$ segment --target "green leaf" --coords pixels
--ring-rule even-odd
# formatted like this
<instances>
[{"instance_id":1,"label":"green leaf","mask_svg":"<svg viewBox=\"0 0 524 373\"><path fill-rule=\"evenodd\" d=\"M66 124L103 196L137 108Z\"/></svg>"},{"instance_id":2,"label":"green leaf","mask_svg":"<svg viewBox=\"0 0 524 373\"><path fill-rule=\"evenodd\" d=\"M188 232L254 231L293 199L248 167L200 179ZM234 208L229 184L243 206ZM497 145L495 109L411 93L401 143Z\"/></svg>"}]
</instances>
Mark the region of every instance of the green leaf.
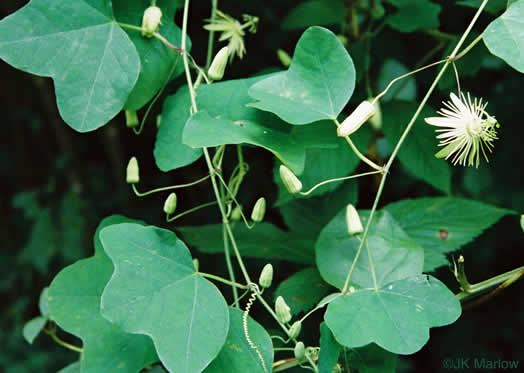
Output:
<instances>
[{"instance_id":1,"label":"green leaf","mask_svg":"<svg viewBox=\"0 0 524 373\"><path fill-rule=\"evenodd\" d=\"M424 122L423 118L434 116L434 113L430 108L424 107L399 151L398 157L406 169L409 174L430 184L436 188L446 193L450 193L451 173L446 160L434 158L434 154L437 150L436 144L437 142L434 130ZM396 144L416 110L417 104L413 102L406 102L396 101L387 103L382 106L383 121L383 130L386 137L391 144Z\"/></svg>"},{"instance_id":2,"label":"green leaf","mask_svg":"<svg viewBox=\"0 0 524 373\"><path fill-rule=\"evenodd\" d=\"M411 354L421 349L429 338L429 328L451 324L460 316L461 306L455 295L451 292L439 281L431 276L423 275L418 275L389 283L377 289L362 289L337 298L329 304L325 317L325 321L339 343L350 348L361 347L373 342L385 349L396 354Z\"/></svg>"},{"instance_id":3,"label":"green leaf","mask_svg":"<svg viewBox=\"0 0 524 373\"><path fill-rule=\"evenodd\" d=\"M373 261L377 285L382 286L387 283L422 273L424 256L422 248L404 232L387 211L380 211L375 214L363 251L359 257L351 277L351 283L364 288L374 286L369 257L365 247L369 247ZM358 238L348 234L345 218L345 208L321 231L315 247L317 267L325 281L338 288L342 288L361 242ZM362 211L358 212L365 227L368 213Z\"/></svg>"},{"instance_id":4,"label":"green leaf","mask_svg":"<svg viewBox=\"0 0 524 373\"><path fill-rule=\"evenodd\" d=\"M189 251L183 242L170 231L150 226L145 226L129 223L124 223L107 227L101 231L100 236L104 249L113 262L115 270L102 295L101 312L112 323L126 331L150 336L154 343L159 357L165 367L171 372L182 372L186 373L201 372L217 355L225 342L229 326L229 317L226 302L216 287L196 272Z\"/></svg>"},{"instance_id":5,"label":"green leaf","mask_svg":"<svg viewBox=\"0 0 524 373\"><path fill-rule=\"evenodd\" d=\"M505 10L509 0L490 0L486 5L484 9L486 12L493 13L497 13L503 10ZM484 0L467 0L463 1L458 1L457 4L460 5L475 8L479 8L483 1ZM509 2L520 1L518 0L513 0Z\"/></svg>"},{"instance_id":6,"label":"green leaf","mask_svg":"<svg viewBox=\"0 0 524 373\"><path fill-rule=\"evenodd\" d=\"M417 92L415 78L411 76L395 83L381 99L381 103L387 102L393 99L409 101L415 100ZM411 71L406 66L394 59L386 59L381 68L377 82L379 91L383 91L392 80Z\"/></svg>"},{"instance_id":7,"label":"green leaf","mask_svg":"<svg viewBox=\"0 0 524 373\"><path fill-rule=\"evenodd\" d=\"M138 372L144 367L158 360L153 344L148 336L129 334L102 317L100 313L100 299L104 288L111 277L113 270L112 262L96 243L99 239L98 234L102 228L117 222L129 220L123 217L115 216L103 220L95 234L95 255L90 258L81 260L63 269L53 280L48 290L48 302L51 318L63 329L79 337L83 342L83 351L81 359L81 373L120 372L124 373L133 372Z\"/></svg>"},{"instance_id":8,"label":"green leaf","mask_svg":"<svg viewBox=\"0 0 524 373\"><path fill-rule=\"evenodd\" d=\"M310 264L314 264L314 240L302 237L302 235L285 232L271 224L267 223L262 223L256 224L254 228L250 230L242 223L236 225L233 230L239 250L242 256L270 259L286 260L299 263ZM212 225L177 227L181 234L184 240L188 245L197 247L201 251L205 253L220 254L224 254L224 249L222 241L222 224L214 224Z\"/></svg>"},{"instance_id":9,"label":"green leaf","mask_svg":"<svg viewBox=\"0 0 524 373\"><path fill-rule=\"evenodd\" d=\"M338 24L344 21L345 10L344 5L341 0L309 0L298 5L289 12L282 22L282 28L286 30L301 29L309 26Z\"/></svg>"},{"instance_id":10,"label":"green leaf","mask_svg":"<svg viewBox=\"0 0 524 373\"><path fill-rule=\"evenodd\" d=\"M302 312L306 312L313 308L320 300L328 294L330 290L330 286L323 281L317 269L313 267L310 267L295 273L280 283L275 292L274 297L282 296L290 308L291 314L294 315Z\"/></svg>"},{"instance_id":11,"label":"green leaf","mask_svg":"<svg viewBox=\"0 0 524 373\"><path fill-rule=\"evenodd\" d=\"M81 373L81 364L80 362L76 362L72 364L71 364L57 372L58 373Z\"/></svg>"},{"instance_id":12,"label":"green leaf","mask_svg":"<svg viewBox=\"0 0 524 373\"><path fill-rule=\"evenodd\" d=\"M318 367L319 369L319 373L332 373L334 367L338 360L342 347L334 338L332 332L324 322L320 324L320 346L319 363Z\"/></svg>"},{"instance_id":13,"label":"green leaf","mask_svg":"<svg viewBox=\"0 0 524 373\"><path fill-rule=\"evenodd\" d=\"M125 110L137 110L144 106L169 80L181 74L184 70L182 59L179 53L169 48L156 38L144 38L139 31L124 28L129 37L134 44L140 58L140 75L125 104ZM143 14L149 3L142 0L112 0L115 17L119 22L137 26L141 25ZM181 30L171 21L174 19L175 7L171 0L160 0L156 3L162 10L163 14L162 21L158 32L173 44L177 46L181 46ZM186 49L190 52L191 44L188 37Z\"/></svg>"},{"instance_id":14,"label":"green leaf","mask_svg":"<svg viewBox=\"0 0 524 373\"><path fill-rule=\"evenodd\" d=\"M247 320L247 325L249 336L262 355L264 362L263 364L256 350L251 347L246 338L243 327L243 311L237 308L229 307L230 326L225 344L217 357L204 371L204 373L221 373L242 372L263 373L271 370L273 362L273 345L270 337L266 330L250 317Z\"/></svg>"},{"instance_id":15,"label":"green leaf","mask_svg":"<svg viewBox=\"0 0 524 373\"><path fill-rule=\"evenodd\" d=\"M499 219L508 214L515 214L514 211L499 208L479 202L459 198L445 197L408 199L387 205L384 209L388 211L403 230L416 242L424 248L425 254L424 271L431 271L440 266L448 264L444 254L451 252L470 242L487 228L496 223ZM433 259L428 261L428 257Z\"/></svg>"},{"instance_id":16,"label":"green leaf","mask_svg":"<svg viewBox=\"0 0 524 373\"><path fill-rule=\"evenodd\" d=\"M483 38L486 45L492 54L503 59L511 66L519 72L524 73L524 55L522 51L524 50L524 1L518 1L510 6L508 10L499 17L489 24L483 34Z\"/></svg>"},{"instance_id":17,"label":"green leaf","mask_svg":"<svg viewBox=\"0 0 524 373\"><path fill-rule=\"evenodd\" d=\"M287 71L276 74L253 85L249 91L249 95L258 101L250 105L259 109L272 112L290 124L306 124L325 119L335 120L349 100L353 92L355 84L355 70L351 58L344 47L332 32L320 27L311 27L304 32L297 44L291 66Z\"/></svg>"},{"instance_id":18,"label":"green leaf","mask_svg":"<svg viewBox=\"0 0 524 373\"><path fill-rule=\"evenodd\" d=\"M23 335L26 341L31 345L35 339L43 329L47 321L47 318L42 316L38 316L29 321L24 325L23 330Z\"/></svg>"},{"instance_id":19,"label":"green leaf","mask_svg":"<svg viewBox=\"0 0 524 373\"><path fill-rule=\"evenodd\" d=\"M364 347L356 349L352 349L349 355L349 362L350 366L358 369L359 373L395 373L397 364L397 355L394 354L377 346L377 345L373 343Z\"/></svg>"},{"instance_id":20,"label":"green leaf","mask_svg":"<svg viewBox=\"0 0 524 373\"><path fill-rule=\"evenodd\" d=\"M66 123L79 132L93 131L105 124L121 110L137 80L140 68L140 61L135 47L127 35L115 22L109 2L98 0L78 0L73 2L66 0L32 0L29 4L0 22L0 57L15 68L37 75L51 77L54 81L59 112Z\"/></svg>"},{"instance_id":21,"label":"green leaf","mask_svg":"<svg viewBox=\"0 0 524 373\"><path fill-rule=\"evenodd\" d=\"M439 25L440 25L438 17L442 7L427 0L388 0L386 1L399 8L395 14L389 16L387 23L394 29L398 31L407 33L422 29L438 29Z\"/></svg>"},{"instance_id":22,"label":"green leaf","mask_svg":"<svg viewBox=\"0 0 524 373\"><path fill-rule=\"evenodd\" d=\"M46 317L49 316L49 312L47 300L48 291L49 287L45 287L42 291L39 298L39 303L38 305L41 315Z\"/></svg>"}]
</instances>

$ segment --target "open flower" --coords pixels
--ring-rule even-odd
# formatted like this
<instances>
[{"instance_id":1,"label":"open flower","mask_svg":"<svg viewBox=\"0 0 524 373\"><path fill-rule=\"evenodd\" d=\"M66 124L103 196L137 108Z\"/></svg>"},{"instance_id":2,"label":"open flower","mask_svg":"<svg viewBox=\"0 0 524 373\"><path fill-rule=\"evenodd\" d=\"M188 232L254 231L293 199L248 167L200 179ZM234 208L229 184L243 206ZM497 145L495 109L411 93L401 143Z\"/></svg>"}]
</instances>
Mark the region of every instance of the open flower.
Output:
<instances>
[{"instance_id":1,"label":"open flower","mask_svg":"<svg viewBox=\"0 0 524 373\"><path fill-rule=\"evenodd\" d=\"M438 112L442 117L435 117L425 118L426 123L442 128L435 131L439 132L443 132L436 137L440 140L439 146L445 147L434 155L438 158L450 158L454 165L458 164L465 166L479 165L479 154L482 153L487 162L488 161L485 149L491 152L493 147L492 141L497 139L495 128L500 127L495 118L489 115L485 110L487 103L482 104L482 99L478 100L476 98L472 101L468 92L467 101L463 93L460 98L453 93L450 93L451 101L443 102L445 107Z\"/></svg>"}]
</instances>

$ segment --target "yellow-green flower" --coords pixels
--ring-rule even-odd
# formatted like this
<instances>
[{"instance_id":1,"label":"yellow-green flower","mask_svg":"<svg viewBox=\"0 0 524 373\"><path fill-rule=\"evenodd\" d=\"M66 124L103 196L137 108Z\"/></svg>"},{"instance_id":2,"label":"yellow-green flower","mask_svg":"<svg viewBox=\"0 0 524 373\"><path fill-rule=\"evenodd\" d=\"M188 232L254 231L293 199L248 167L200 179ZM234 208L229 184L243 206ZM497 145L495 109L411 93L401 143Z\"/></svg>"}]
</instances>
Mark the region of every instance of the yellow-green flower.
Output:
<instances>
[{"instance_id":1,"label":"yellow-green flower","mask_svg":"<svg viewBox=\"0 0 524 373\"><path fill-rule=\"evenodd\" d=\"M437 112L441 117L435 117L425 118L426 123L442 128L435 131L439 132L443 132L436 137L440 140L439 146L445 147L434 155L438 158L451 158L451 162L455 165L470 166L475 165L477 168L479 164L480 152L488 162L488 160L485 148L491 153L493 146L492 142L497 139L495 128L500 127L495 118L489 115L485 110L487 103L483 104L481 99L477 100L476 98L472 101L468 92L467 101L465 95L461 93L459 98L454 93L450 93L451 101L443 102L445 107Z\"/></svg>"}]
</instances>

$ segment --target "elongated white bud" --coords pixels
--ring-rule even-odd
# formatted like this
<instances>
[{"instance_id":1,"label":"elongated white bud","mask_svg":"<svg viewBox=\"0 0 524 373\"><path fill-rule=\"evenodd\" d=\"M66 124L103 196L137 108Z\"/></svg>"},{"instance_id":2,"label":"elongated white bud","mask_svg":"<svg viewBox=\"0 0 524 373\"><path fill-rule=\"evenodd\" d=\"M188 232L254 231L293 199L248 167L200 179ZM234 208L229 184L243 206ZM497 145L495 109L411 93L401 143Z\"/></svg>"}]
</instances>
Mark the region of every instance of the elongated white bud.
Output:
<instances>
[{"instance_id":1,"label":"elongated white bud","mask_svg":"<svg viewBox=\"0 0 524 373\"><path fill-rule=\"evenodd\" d=\"M279 59L283 66L287 68L288 67L291 65L292 60L288 53L285 51L281 49L278 49L277 51L277 55Z\"/></svg>"},{"instance_id":2,"label":"elongated white bud","mask_svg":"<svg viewBox=\"0 0 524 373\"><path fill-rule=\"evenodd\" d=\"M281 165L279 169L280 176L283 183L286 188L291 194L295 194L301 191L302 187L302 183L301 182L294 174L290 169L283 165Z\"/></svg>"},{"instance_id":3,"label":"elongated white bud","mask_svg":"<svg viewBox=\"0 0 524 373\"><path fill-rule=\"evenodd\" d=\"M161 23L162 13L161 9L155 6L149 6L145 11L143 15L142 26L143 31L141 35L146 37L151 38L158 29Z\"/></svg>"},{"instance_id":4,"label":"elongated white bud","mask_svg":"<svg viewBox=\"0 0 524 373\"><path fill-rule=\"evenodd\" d=\"M169 195L165 201L164 206L164 212L168 215L172 214L175 212L177 205L177 197L176 193L173 192L169 194Z\"/></svg>"},{"instance_id":5,"label":"elongated white bud","mask_svg":"<svg viewBox=\"0 0 524 373\"><path fill-rule=\"evenodd\" d=\"M382 116L379 101L376 101L374 105L375 107L376 113L370 117L368 121L369 121L370 125L376 130L380 130L382 127ZM373 98L369 98L370 102Z\"/></svg>"},{"instance_id":6,"label":"elongated white bud","mask_svg":"<svg viewBox=\"0 0 524 373\"><path fill-rule=\"evenodd\" d=\"M346 208L346 221L348 232L350 235L354 235L363 232L363 227L358 213L354 206L352 204L348 204Z\"/></svg>"},{"instance_id":7,"label":"elongated white bud","mask_svg":"<svg viewBox=\"0 0 524 373\"><path fill-rule=\"evenodd\" d=\"M138 161L137 161L136 157L132 157L129 161L128 165L127 166L126 179L128 184L135 184L139 182L139 180L140 182Z\"/></svg>"},{"instance_id":8,"label":"elongated white bud","mask_svg":"<svg viewBox=\"0 0 524 373\"><path fill-rule=\"evenodd\" d=\"M293 339L297 338L300 333L302 324L300 321L295 321L297 322L294 322L289 330L288 336L292 339Z\"/></svg>"},{"instance_id":9,"label":"elongated white bud","mask_svg":"<svg viewBox=\"0 0 524 373\"><path fill-rule=\"evenodd\" d=\"M262 221L264 217L266 209L266 201L264 197L260 197L256 202L251 214L251 218L254 222L258 222L257 223Z\"/></svg>"},{"instance_id":10,"label":"elongated white bud","mask_svg":"<svg viewBox=\"0 0 524 373\"><path fill-rule=\"evenodd\" d=\"M376 113L376 109L374 105L367 101L363 101L342 123L340 127L337 130L337 135L341 137L349 136L356 131L372 116Z\"/></svg>"},{"instance_id":11,"label":"elongated white bud","mask_svg":"<svg viewBox=\"0 0 524 373\"><path fill-rule=\"evenodd\" d=\"M213 80L222 80L228 60L228 56L229 50L227 46L221 48L214 58L208 70L208 77Z\"/></svg>"},{"instance_id":12,"label":"elongated white bud","mask_svg":"<svg viewBox=\"0 0 524 373\"><path fill-rule=\"evenodd\" d=\"M267 288L271 287L273 276L273 266L269 263L267 264L266 264L261 272L259 279L259 283L262 287Z\"/></svg>"},{"instance_id":13,"label":"elongated white bud","mask_svg":"<svg viewBox=\"0 0 524 373\"><path fill-rule=\"evenodd\" d=\"M295 345L294 352L295 358L299 360L299 361L305 357L305 352L306 354L304 343L300 341Z\"/></svg>"},{"instance_id":14,"label":"elongated white bud","mask_svg":"<svg viewBox=\"0 0 524 373\"><path fill-rule=\"evenodd\" d=\"M275 303L275 310L278 318L280 322L285 323L289 322L291 319L290 307L287 304L282 296L278 296Z\"/></svg>"}]
</instances>

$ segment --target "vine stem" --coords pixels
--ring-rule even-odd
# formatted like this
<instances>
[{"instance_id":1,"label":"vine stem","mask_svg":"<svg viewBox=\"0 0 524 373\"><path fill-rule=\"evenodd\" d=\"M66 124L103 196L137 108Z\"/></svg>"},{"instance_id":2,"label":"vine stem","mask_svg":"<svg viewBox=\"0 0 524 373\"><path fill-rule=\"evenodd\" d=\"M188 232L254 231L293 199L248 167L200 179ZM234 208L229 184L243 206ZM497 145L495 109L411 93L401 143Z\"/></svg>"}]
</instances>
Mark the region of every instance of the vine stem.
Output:
<instances>
[{"instance_id":1,"label":"vine stem","mask_svg":"<svg viewBox=\"0 0 524 373\"><path fill-rule=\"evenodd\" d=\"M230 281L221 277L212 274L201 272L197 273L203 277L204 277L218 281L231 286L234 288L248 289L250 288L246 285L240 284L233 281Z\"/></svg>"},{"instance_id":2,"label":"vine stem","mask_svg":"<svg viewBox=\"0 0 524 373\"><path fill-rule=\"evenodd\" d=\"M213 30L209 30L208 46L206 60L206 70L210 66L213 54L214 38L215 31ZM216 10L218 6L218 0L211 0L211 4L212 8L211 13L211 21L215 20Z\"/></svg>"},{"instance_id":3,"label":"vine stem","mask_svg":"<svg viewBox=\"0 0 524 373\"><path fill-rule=\"evenodd\" d=\"M223 202L220 197L220 194L215 176L217 175L212 164L208 149L203 146L203 151L206 162L211 178L212 185L219 208L223 220L223 224L228 235L234 252L246 283L250 283L252 282L241 257L238 247L229 223ZM183 60L185 73L191 100L191 106L193 114L197 113L198 109L196 101L196 96L190 73L189 65L186 52L183 55ZM183 15L182 34L181 49L185 50L186 46L186 42L188 18L189 4L190 0L185 0Z\"/></svg>"},{"instance_id":4,"label":"vine stem","mask_svg":"<svg viewBox=\"0 0 524 373\"><path fill-rule=\"evenodd\" d=\"M404 141L418 117L422 109L449 65L456 56L458 51L461 47L477 20L488 1L489 0L483 0L483 1L466 30L457 44L450 56L444 64L425 95L396 145L384 169L375 199L365 228L362 237L362 239L350 269L347 274L342 293L347 293L351 275L355 267L361 253L364 243L367 239L370 227L380 199L390 167L395 159L398 152ZM366 246L370 260L370 267L374 276L374 267L369 248ZM378 290L377 284L375 283L375 289Z\"/></svg>"},{"instance_id":5,"label":"vine stem","mask_svg":"<svg viewBox=\"0 0 524 373\"><path fill-rule=\"evenodd\" d=\"M139 192L137 189L135 184L132 184L132 188L135 193L138 197L142 197L156 193L170 190L183 188L192 186L202 182L206 180L211 176L208 175L195 181L190 183L157 188L146 192Z\"/></svg>"}]
</instances>

